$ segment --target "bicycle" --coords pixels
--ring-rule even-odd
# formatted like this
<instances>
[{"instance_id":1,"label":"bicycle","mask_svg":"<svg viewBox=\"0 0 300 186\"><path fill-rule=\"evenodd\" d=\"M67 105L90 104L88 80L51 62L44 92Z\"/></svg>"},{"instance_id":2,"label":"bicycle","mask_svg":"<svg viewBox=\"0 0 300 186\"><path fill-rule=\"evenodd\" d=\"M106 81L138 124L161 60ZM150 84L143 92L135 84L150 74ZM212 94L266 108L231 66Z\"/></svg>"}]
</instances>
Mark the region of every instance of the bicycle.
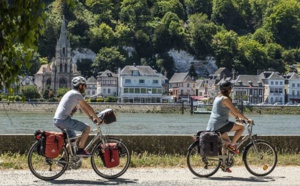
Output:
<instances>
[{"instance_id":1,"label":"bicycle","mask_svg":"<svg viewBox=\"0 0 300 186\"><path fill-rule=\"evenodd\" d=\"M254 124L247 123L247 128L248 134L243 137L237 144L238 150L249 138L249 143L245 147L242 155L242 159L246 168L252 175L257 176L265 176L269 174L273 171L276 166L277 162L277 153L273 145L266 141L260 139L256 139L257 135L252 135L252 129ZM234 153L228 150L228 155L222 155L222 146L224 146L224 143L219 132L219 137L223 144L219 150L218 156L201 157L199 153L199 131L194 137L195 141L188 147L187 160L187 164L190 171L195 175L199 177L209 177L215 174L221 166L224 171L234 165Z\"/></svg>"},{"instance_id":2,"label":"bicycle","mask_svg":"<svg viewBox=\"0 0 300 186\"><path fill-rule=\"evenodd\" d=\"M88 144L85 148L87 150L91 149L91 164L94 171L101 177L108 179L114 179L119 177L125 173L130 165L131 155L127 146L121 139L108 136L109 135L103 135L100 126L96 125L97 126L95 130L97 133ZM79 169L82 165L82 158L80 158L75 155L77 150L77 142L81 135L77 135L76 137L70 138L69 137L65 130L63 130L64 136L64 144L60 153L58 157L54 158L49 158L39 155L37 147L40 145L41 141L37 141L33 144L28 153L28 165L30 170L37 178L48 181L49 180L53 180L59 178L66 171L70 169ZM117 144L119 155L119 165L110 168L106 167L105 163L103 159L102 151L108 146L106 145L112 143ZM112 112L112 109L107 109L97 114L98 118L99 117L104 121L102 125L106 124L105 119L106 114L108 111ZM66 161L60 161L63 156Z\"/></svg>"}]
</instances>

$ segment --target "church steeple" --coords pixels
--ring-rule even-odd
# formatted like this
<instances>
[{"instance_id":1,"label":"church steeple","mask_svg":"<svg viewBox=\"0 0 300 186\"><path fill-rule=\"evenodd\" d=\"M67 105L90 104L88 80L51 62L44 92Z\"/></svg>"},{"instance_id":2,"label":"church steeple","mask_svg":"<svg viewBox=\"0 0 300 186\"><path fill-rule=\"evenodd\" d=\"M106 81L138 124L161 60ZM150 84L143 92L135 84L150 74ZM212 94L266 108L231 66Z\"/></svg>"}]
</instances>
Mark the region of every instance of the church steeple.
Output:
<instances>
[{"instance_id":1,"label":"church steeple","mask_svg":"<svg viewBox=\"0 0 300 186\"><path fill-rule=\"evenodd\" d=\"M66 25L65 18L63 15L63 18L61 28L60 36L58 42L59 43L65 46L67 46L68 42L67 38L67 34Z\"/></svg>"}]
</instances>

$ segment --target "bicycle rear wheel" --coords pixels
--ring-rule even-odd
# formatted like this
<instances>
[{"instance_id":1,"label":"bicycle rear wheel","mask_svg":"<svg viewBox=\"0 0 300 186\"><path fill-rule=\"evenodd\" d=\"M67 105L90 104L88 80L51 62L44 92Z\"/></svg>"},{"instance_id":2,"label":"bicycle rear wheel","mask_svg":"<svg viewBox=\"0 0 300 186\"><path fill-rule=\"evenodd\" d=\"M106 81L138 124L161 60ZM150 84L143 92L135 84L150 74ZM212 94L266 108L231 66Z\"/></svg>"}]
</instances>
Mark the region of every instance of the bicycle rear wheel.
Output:
<instances>
[{"instance_id":1,"label":"bicycle rear wheel","mask_svg":"<svg viewBox=\"0 0 300 186\"><path fill-rule=\"evenodd\" d=\"M65 163L65 166L61 167L56 164L58 159L62 157L62 155L63 151L65 154L65 158L66 162L68 162L68 153L65 147L64 146L62 150L57 158L47 158L43 156L38 154L37 148L40 144L39 145L40 141L36 141L32 146L29 151L28 154L28 166L31 172L38 178L44 180L52 180L56 179L62 175L67 169L68 168L68 164L69 163Z\"/></svg>"},{"instance_id":2,"label":"bicycle rear wheel","mask_svg":"<svg viewBox=\"0 0 300 186\"><path fill-rule=\"evenodd\" d=\"M256 176L265 176L269 174L273 171L276 166L277 162L277 154L274 147L269 143L265 141L261 140L255 140L247 146L243 154L243 159L246 169L252 174Z\"/></svg>"},{"instance_id":3,"label":"bicycle rear wheel","mask_svg":"<svg viewBox=\"0 0 300 186\"><path fill-rule=\"evenodd\" d=\"M100 176L107 179L114 179L119 177L124 174L127 170L130 164L130 162L131 156L128 148L126 144L120 140L115 138L107 138L105 143L115 143L118 145L119 159L119 165L111 168L107 168L101 157L102 157L103 143L104 142L99 142L93 149L92 151L91 164L95 172Z\"/></svg>"},{"instance_id":4,"label":"bicycle rear wheel","mask_svg":"<svg viewBox=\"0 0 300 186\"><path fill-rule=\"evenodd\" d=\"M219 160L218 156L206 157L201 157L199 153L199 143L200 142L196 141L189 147L187 155L187 164L190 171L195 175L199 177L207 177L211 176L217 172L221 164L220 160Z\"/></svg>"}]
</instances>

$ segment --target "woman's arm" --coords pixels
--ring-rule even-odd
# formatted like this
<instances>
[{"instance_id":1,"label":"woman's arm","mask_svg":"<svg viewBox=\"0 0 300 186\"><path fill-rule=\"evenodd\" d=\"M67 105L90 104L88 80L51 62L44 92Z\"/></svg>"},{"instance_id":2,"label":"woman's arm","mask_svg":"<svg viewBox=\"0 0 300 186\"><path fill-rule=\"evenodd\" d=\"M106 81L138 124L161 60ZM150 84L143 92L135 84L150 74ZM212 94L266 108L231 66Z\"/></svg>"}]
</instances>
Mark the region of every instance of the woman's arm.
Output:
<instances>
[{"instance_id":1,"label":"woman's arm","mask_svg":"<svg viewBox=\"0 0 300 186\"><path fill-rule=\"evenodd\" d=\"M230 109L230 114L232 114L232 116L236 118L237 117L244 120L252 122L248 119L248 118L243 115L240 111L235 108L235 106L234 106L229 98L225 97L224 99L223 97L222 104L224 105L228 108Z\"/></svg>"}]
</instances>

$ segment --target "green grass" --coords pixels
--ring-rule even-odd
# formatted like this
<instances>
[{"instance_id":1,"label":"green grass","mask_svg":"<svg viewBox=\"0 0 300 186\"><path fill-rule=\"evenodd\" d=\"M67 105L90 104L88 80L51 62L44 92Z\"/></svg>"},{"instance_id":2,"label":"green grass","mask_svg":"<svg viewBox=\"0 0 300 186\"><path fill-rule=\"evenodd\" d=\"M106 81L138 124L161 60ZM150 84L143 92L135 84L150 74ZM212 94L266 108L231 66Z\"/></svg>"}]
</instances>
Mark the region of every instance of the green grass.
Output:
<instances>
[{"instance_id":1,"label":"green grass","mask_svg":"<svg viewBox=\"0 0 300 186\"><path fill-rule=\"evenodd\" d=\"M133 154L131 158L131 163L130 167L139 168L147 167L158 168L183 168L187 167L186 162L186 157L182 155L157 155L145 153L141 154ZM28 170L27 159L26 154L10 153L5 153L0 155L0 170ZM300 166L300 161L299 154L278 154L278 161L277 166ZM243 166L242 157L237 155L234 159L235 159L235 166ZM89 157L88 159L83 159L83 164L82 168L91 168Z\"/></svg>"}]
</instances>

